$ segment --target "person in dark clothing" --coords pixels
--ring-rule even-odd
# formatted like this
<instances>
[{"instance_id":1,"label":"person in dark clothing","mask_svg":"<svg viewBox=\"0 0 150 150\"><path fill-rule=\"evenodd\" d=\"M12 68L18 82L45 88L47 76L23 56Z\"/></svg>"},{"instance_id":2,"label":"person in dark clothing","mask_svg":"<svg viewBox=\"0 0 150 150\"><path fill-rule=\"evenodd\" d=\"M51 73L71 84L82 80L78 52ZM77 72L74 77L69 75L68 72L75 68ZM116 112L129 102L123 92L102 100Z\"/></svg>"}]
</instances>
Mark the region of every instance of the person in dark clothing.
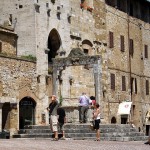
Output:
<instances>
[{"instance_id":1,"label":"person in dark clothing","mask_svg":"<svg viewBox=\"0 0 150 150\"><path fill-rule=\"evenodd\" d=\"M64 123L66 123L66 115L65 110L61 107L60 106L57 110L57 115L59 116L58 119L58 127L62 133L62 138L60 139L65 140L65 134L64 127Z\"/></svg>"}]
</instances>

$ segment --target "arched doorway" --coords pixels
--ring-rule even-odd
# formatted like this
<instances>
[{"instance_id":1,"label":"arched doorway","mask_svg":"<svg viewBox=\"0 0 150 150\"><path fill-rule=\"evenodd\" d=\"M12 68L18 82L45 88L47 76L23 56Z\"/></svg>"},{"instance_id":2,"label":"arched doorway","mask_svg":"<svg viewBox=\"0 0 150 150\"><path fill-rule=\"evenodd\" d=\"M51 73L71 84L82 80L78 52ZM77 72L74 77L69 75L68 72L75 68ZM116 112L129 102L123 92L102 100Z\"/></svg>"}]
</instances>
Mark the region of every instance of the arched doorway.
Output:
<instances>
[{"instance_id":1,"label":"arched doorway","mask_svg":"<svg viewBox=\"0 0 150 150\"><path fill-rule=\"evenodd\" d=\"M29 97L26 97L22 99L19 103L19 127L20 129L24 129L24 126L29 125L34 125L35 123L35 109L36 103L33 99Z\"/></svg>"},{"instance_id":2,"label":"arched doorway","mask_svg":"<svg viewBox=\"0 0 150 150\"><path fill-rule=\"evenodd\" d=\"M116 124L117 122L115 117L112 117L111 120L111 124Z\"/></svg>"},{"instance_id":3,"label":"arched doorway","mask_svg":"<svg viewBox=\"0 0 150 150\"><path fill-rule=\"evenodd\" d=\"M57 57L55 56L58 55L57 51L58 51L61 45L61 40L59 34L56 29L55 29L51 30L51 31L48 38L48 49L50 49L49 53L48 54L48 62L51 63L52 62L52 58L53 58Z\"/></svg>"}]
</instances>

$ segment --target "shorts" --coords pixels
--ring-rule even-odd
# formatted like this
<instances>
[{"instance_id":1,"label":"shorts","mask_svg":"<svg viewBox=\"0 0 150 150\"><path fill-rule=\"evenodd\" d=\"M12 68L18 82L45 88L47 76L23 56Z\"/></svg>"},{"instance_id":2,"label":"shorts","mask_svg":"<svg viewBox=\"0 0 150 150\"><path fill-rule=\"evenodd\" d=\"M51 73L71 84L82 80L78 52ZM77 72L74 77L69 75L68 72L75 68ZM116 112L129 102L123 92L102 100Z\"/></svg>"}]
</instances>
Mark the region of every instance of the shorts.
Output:
<instances>
[{"instance_id":1,"label":"shorts","mask_svg":"<svg viewBox=\"0 0 150 150\"><path fill-rule=\"evenodd\" d=\"M98 129L97 130L101 127L99 126L100 122L100 119L99 119L95 120L95 122L94 129Z\"/></svg>"},{"instance_id":2,"label":"shorts","mask_svg":"<svg viewBox=\"0 0 150 150\"><path fill-rule=\"evenodd\" d=\"M60 132L64 131L64 123L58 123L58 127L59 131L62 131Z\"/></svg>"},{"instance_id":3,"label":"shorts","mask_svg":"<svg viewBox=\"0 0 150 150\"><path fill-rule=\"evenodd\" d=\"M58 131L58 120L57 115L51 115L50 118L50 126L52 131L54 132Z\"/></svg>"}]
</instances>

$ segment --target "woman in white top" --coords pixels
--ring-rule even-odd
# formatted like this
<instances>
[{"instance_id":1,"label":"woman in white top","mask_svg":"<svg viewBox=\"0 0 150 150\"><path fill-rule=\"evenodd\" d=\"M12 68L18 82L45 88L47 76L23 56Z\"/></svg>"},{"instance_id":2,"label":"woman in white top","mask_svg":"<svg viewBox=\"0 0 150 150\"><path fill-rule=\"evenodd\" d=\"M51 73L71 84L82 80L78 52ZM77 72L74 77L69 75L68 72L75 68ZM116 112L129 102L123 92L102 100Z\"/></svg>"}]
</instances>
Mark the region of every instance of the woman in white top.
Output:
<instances>
[{"instance_id":1,"label":"woman in white top","mask_svg":"<svg viewBox=\"0 0 150 150\"><path fill-rule=\"evenodd\" d=\"M93 117L94 122L95 126L94 124L94 128L96 131L96 141L100 141L100 131L99 127L100 129L99 123L100 125L100 110L99 105L97 102L94 106Z\"/></svg>"}]
</instances>

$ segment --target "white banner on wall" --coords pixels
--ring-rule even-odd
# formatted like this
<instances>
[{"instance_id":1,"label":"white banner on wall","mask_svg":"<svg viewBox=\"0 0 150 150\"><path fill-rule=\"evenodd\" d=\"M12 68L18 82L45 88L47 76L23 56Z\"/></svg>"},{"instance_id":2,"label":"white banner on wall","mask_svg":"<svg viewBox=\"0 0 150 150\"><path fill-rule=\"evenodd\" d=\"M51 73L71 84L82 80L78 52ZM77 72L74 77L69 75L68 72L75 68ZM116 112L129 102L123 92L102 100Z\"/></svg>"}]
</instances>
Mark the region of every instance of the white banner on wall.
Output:
<instances>
[{"instance_id":1,"label":"white banner on wall","mask_svg":"<svg viewBox=\"0 0 150 150\"><path fill-rule=\"evenodd\" d=\"M121 115L129 115L130 113L132 102L123 102L119 104L118 114Z\"/></svg>"}]
</instances>

